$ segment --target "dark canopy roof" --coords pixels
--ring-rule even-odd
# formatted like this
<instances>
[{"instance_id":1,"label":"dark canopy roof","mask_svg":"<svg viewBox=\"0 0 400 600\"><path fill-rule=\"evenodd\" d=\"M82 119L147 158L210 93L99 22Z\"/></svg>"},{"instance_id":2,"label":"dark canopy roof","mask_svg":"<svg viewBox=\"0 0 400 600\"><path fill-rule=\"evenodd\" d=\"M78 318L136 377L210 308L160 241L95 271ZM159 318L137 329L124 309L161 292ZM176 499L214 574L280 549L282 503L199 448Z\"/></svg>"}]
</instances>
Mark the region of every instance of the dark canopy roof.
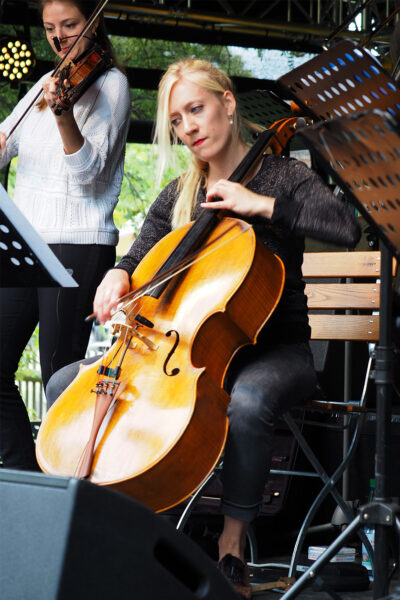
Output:
<instances>
[{"instance_id":1,"label":"dark canopy roof","mask_svg":"<svg viewBox=\"0 0 400 600\"><path fill-rule=\"evenodd\" d=\"M110 1L105 10L108 30L112 33L124 36L168 39L213 44L234 45L259 48L270 48L311 52L319 52L326 37L340 25L351 13L364 4L365 0L161 0L122 0L118 2ZM28 18L31 25L37 22L36 2L21 0L6 0L2 6L4 23L23 24ZM362 38L386 18L397 6L397 0L369 0L368 6L362 13ZM394 24L382 30L377 39L387 44ZM360 39L360 33L348 31L340 35Z\"/></svg>"},{"instance_id":2,"label":"dark canopy roof","mask_svg":"<svg viewBox=\"0 0 400 600\"><path fill-rule=\"evenodd\" d=\"M353 31L346 28L337 36L351 38L356 42L364 39L398 7L398 0L174 0L122 0L118 3L110 0L105 9L106 25L109 33L121 36L154 39L160 39L198 43L287 50L318 53L322 51L326 38L343 24L346 19L362 6L360 31ZM5 0L0 6L0 23L29 27L40 24L36 0ZM129 67L127 73L132 88L156 89L162 72L155 69L140 69ZM135 121L128 136L129 141L150 142L152 123L147 121ZM240 78L234 78L238 93L257 89L274 89L274 81ZM393 20L374 37L374 42L382 53L388 53L390 38L394 26ZM52 68L51 63L38 60L34 74L34 80Z\"/></svg>"}]
</instances>

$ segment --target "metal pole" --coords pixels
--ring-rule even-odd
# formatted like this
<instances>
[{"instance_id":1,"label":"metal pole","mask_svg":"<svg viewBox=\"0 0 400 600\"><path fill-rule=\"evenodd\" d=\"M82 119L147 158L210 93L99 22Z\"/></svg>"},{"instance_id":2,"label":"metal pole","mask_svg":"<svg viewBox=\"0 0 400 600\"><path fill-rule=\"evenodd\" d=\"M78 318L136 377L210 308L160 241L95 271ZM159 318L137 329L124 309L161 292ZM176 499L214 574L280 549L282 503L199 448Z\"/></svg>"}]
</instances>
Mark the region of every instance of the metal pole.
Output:
<instances>
[{"instance_id":1,"label":"metal pole","mask_svg":"<svg viewBox=\"0 0 400 600\"><path fill-rule=\"evenodd\" d=\"M375 457L376 503L388 503L389 481L389 448L391 417L391 404L393 369L392 329L392 256L385 244L382 244L382 256L380 306L380 334L379 343L376 348L375 379L377 392L376 401L376 444ZM374 574L373 593L374 600L386 596L389 592L389 555L388 551L390 528L382 524L376 524L375 530Z\"/></svg>"}]
</instances>

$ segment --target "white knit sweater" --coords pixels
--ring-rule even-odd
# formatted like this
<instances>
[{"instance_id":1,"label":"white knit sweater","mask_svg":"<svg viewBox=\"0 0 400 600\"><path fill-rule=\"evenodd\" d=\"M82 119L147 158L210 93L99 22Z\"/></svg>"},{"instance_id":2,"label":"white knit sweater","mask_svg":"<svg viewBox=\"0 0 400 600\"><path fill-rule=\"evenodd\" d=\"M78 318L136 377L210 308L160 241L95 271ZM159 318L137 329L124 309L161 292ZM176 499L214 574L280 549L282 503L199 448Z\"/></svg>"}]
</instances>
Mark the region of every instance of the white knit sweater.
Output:
<instances>
[{"instance_id":1,"label":"white knit sweater","mask_svg":"<svg viewBox=\"0 0 400 600\"><path fill-rule=\"evenodd\" d=\"M13 200L47 243L67 243L116 245L118 241L118 231L113 222L112 214L118 200L123 174L124 153L131 108L129 87L126 77L115 67L98 78L73 107L74 115L84 139L84 145L74 154L66 155L54 116L48 107L40 112L35 106L8 140L6 151L0 158L0 167L8 163L13 157L18 155L17 173ZM0 130L7 134L41 87L41 83L48 73L35 85L18 104L10 115L0 125Z\"/></svg>"}]
</instances>

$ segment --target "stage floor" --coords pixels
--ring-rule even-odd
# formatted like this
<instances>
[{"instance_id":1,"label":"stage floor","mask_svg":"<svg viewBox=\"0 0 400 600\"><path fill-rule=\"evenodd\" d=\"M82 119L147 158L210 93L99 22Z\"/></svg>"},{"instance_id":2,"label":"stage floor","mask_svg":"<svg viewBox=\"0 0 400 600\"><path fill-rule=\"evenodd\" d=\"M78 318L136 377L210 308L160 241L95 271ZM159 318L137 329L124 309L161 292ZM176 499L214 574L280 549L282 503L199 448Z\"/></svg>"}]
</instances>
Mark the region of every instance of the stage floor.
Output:
<instances>
[{"instance_id":1,"label":"stage floor","mask_svg":"<svg viewBox=\"0 0 400 600\"><path fill-rule=\"evenodd\" d=\"M256 590L257 583L261 583L264 579L263 574L266 573L265 580L268 580L268 569L258 568L256 569L251 569L251 580L255 585L255 590L253 596L255 600L279 600L284 598L284 592L275 590L261 591ZM350 592L338 591L336 592L341 600L373 600L373 588L371 583L369 589L364 591L354 591ZM324 591L318 590L314 590L308 587L296 596L299 600L329 600L333 597ZM391 582L390 589L391 597L385 597L385 600L400 600L400 575L397 573ZM276 562L286 562L279 558ZM275 562L269 559L268 562Z\"/></svg>"},{"instance_id":2,"label":"stage floor","mask_svg":"<svg viewBox=\"0 0 400 600\"><path fill-rule=\"evenodd\" d=\"M373 590L361 592L360 591L346 592L337 592L341 600L373 600ZM326 592L320 591L305 590L296 597L299 600L331 600L331 597ZM254 600L284 600L284 596L276 592L270 592L259 592L254 595ZM400 600L400 592L385 598L385 600Z\"/></svg>"}]
</instances>

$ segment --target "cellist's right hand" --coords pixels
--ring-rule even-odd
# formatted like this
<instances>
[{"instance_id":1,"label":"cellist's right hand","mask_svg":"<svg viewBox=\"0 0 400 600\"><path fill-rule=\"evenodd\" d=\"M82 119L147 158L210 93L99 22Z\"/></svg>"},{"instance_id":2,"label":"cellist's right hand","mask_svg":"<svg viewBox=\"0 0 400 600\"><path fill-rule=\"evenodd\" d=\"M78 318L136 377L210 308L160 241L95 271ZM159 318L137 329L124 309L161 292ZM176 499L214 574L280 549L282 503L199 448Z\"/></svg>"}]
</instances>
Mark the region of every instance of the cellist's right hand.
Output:
<instances>
[{"instance_id":1,"label":"cellist's right hand","mask_svg":"<svg viewBox=\"0 0 400 600\"><path fill-rule=\"evenodd\" d=\"M6 143L7 139L6 135L2 132L0 132L0 154L1 154L5 151L6 147Z\"/></svg>"},{"instance_id":2,"label":"cellist's right hand","mask_svg":"<svg viewBox=\"0 0 400 600\"><path fill-rule=\"evenodd\" d=\"M119 299L130 291L130 278L127 272L122 269L115 268L108 271L98 288L94 300L93 311L100 323L104 323L110 319L112 309L115 309L118 303Z\"/></svg>"}]
</instances>

